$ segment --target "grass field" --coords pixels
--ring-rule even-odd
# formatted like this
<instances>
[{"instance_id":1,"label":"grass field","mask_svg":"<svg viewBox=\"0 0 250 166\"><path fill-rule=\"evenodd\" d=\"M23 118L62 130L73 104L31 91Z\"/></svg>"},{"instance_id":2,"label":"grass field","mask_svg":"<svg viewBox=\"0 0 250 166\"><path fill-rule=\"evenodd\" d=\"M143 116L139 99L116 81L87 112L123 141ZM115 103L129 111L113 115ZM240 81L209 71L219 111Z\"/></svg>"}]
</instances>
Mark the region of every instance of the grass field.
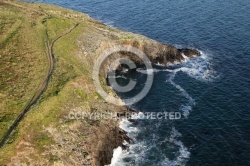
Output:
<instances>
[{"instance_id":1,"label":"grass field","mask_svg":"<svg viewBox=\"0 0 250 166\"><path fill-rule=\"evenodd\" d=\"M8 2L0 3L0 62L1 60L0 69L1 73L0 80L0 137L2 137L8 129L20 112L25 106L37 89L39 85L44 78L48 69L48 64L45 44L46 40L46 31L47 31L50 42L77 23L79 19L66 18L72 16L66 11L56 9L55 11L53 7L43 5L44 8L37 4L33 4L25 5L24 3ZM78 89L70 82L73 80L84 80L85 85L91 85L90 78L83 77L86 73L86 69L74 56L78 48L75 40L85 28L84 24L80 24L71 34L63 37L55 43L54 48L56 64L53 74L48 87L37 104L33 107L26 117L12 134L7 143L0 151L0 165L10 162L10 157L17 153L16 148L18 144L22 140L26 140L34 145L37 151L44 151L45 145L51 145L53 141L44 130L46 127L59 125L59 119L64 117L72 107L83 106L89 107L88 98L95 98L95 92L87 93L85 88L79 86ZM30 156L36 158L36 154ZM48 9L51 12L47 14ZM81 15L81 19L85 16Z\"/></svg>"},{"instance_id":2,"label":"grass field","mask_svg":"<svg viewBox=\"0 0 250 166\"><path fill-rule=\"evenodd\" d=\"M0 96L1 103L0 110L1 113L0 118L0 136L2 137L10 125L14 120L18 114L33 95L37 87L45 75L47 67L47 61L45 49L44 44L44 29L43 25L39 24L35 26L32 25L32 16L28 17L24 17L20 15L20 9L12 6L6 5L1 6L0 15L1 35L1 43L0 56L1 62L0 69L1 73L0 82L0 89L1 87Z\"/></svg>"}]
</instances>

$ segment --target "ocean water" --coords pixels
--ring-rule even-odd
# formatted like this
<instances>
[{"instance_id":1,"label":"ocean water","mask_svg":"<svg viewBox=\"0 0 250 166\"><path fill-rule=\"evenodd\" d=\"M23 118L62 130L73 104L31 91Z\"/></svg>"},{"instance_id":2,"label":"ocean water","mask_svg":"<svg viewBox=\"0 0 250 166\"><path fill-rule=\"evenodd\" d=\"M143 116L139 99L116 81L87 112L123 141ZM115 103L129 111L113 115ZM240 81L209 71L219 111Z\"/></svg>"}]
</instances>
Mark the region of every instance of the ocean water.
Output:
<instances>
[{"instance_id":1,"label":"ocean water","mask_svg":"<svg viewBox=\"0 0 250 166\"><path fill-rule=\"evenodd\" d=\"M125 120L121 122L121 126L135 142L128 144L128 150L123 152L121 148L115 149L111 165L163 166L167 165L176 166L182 165L193 166L203 166L226 165L239 166L250 165L250 37L250 0L223 0L198 1L184 0L160 0L156 1L148 0L108 0L73 0L69 1L63 0L30 0L58 5L86 13L95 18L109 25L129 31L142 34L159 41L172 44L178 47L189 47L201 50L202 56L195 59L188 59L183 63L166 68L158 67L153 71L155 76L153 85L148 95L142 100L131 107L141 112L160 112L167 111L180 112L183 117L179 120L139 120L136 124ZM148 76L139 70L137 76L139 83L138 91L143 85L143 80ZM132 96L135 91L124 95L120 94L124 98Z\"/></svg>"}]
</instances>

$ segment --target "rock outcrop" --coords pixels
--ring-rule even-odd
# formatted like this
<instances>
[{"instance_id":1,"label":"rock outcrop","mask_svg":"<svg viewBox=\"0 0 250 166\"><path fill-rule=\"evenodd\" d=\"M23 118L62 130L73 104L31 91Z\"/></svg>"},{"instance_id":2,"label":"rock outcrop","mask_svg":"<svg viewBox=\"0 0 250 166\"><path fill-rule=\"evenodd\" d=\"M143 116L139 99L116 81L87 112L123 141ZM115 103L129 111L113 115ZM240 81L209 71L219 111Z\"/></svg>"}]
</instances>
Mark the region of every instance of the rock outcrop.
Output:
<instances>
[{"instance_id":1,"label":"rock outcrop","mask_svg":"<svg viewBox=\"0 0 250 166\"><path fill-rule=\"evenodd\" d=\"M105 77L110 70L110 67L111 63L120 58L121 59L127 59L131 60L136 64L137 68L142 66L145 65L143 61L139 56L132 53L129 51L133 49L131 48L136 48L143 52L149 59L152 65L158 64L157 65L167 66L174 63L178 63L184 61L186 57L191 58L193 58L201 55L199 51L195 49L188 48L178 49L174 46L162 43L156 41L143 36L135 35L134 34L135 38L133 40L125 41L112 42L108 44L108 47L100 47L99 49L103 51L109 48L114 48L118 45L122 45L127 47L128 52L118 52L109 56L104 62L102 68L101 75ZM123 70L123 69L127 67L123 65L118 66L117 71L119 72ZM131 69L132 70L136 68Z\"/></svg>"}]
</instances>

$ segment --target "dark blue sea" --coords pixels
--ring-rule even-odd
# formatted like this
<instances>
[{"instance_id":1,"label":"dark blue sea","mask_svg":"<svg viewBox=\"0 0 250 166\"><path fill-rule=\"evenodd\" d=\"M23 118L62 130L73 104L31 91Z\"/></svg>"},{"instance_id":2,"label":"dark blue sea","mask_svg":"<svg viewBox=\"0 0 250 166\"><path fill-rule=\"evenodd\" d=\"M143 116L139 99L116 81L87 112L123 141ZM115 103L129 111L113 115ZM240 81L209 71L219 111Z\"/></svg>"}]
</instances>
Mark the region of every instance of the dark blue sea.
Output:
<instances>
[{"instance_id":1,"label":"dark blue sea","mask_svg":"<svg viewBox=\"0 0 250 166\"><path fill-rule=\"evenodd\" d=\"M50 3L86 13L92 17L103 22L108 25L147 36L156 40L174 45L181 48L186 47L195 48L201 51L202 56L194 59L189 59L181 64L173 65L170 70L159 67L154 70L154 83L148 95L142 100L131 107L141 112L181 112L183 117L179 120L138 120L138 124L127 121L122 121L121 126L135 142L128 145L128 151L119 152L116 148L116 154L113 160L113 165L163 166L167 165L174 166L184 165L191 166L250 166L250 0L211 0L207 1L203 0L196 1L186 0L159 0L155 1L149 0L73 0L69 1L63 0L32 0L37 2ZM144 78L146 74L139 73L138 80ZM121 97L129 97L131 93Z\"/></svg>"}]
</instances>

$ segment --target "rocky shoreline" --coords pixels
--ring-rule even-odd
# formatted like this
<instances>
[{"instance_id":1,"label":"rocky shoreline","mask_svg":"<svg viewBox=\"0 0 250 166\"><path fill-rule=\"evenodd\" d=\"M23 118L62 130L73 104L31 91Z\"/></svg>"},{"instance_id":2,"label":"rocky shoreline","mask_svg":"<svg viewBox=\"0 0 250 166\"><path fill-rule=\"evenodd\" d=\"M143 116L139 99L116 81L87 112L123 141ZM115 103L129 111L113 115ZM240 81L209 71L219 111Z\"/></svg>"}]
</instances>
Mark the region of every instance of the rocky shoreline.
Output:
<instances>
[{"instance_id":1,"label":"rocky shoreline","mask_svg":"<svg viewBox=\"0 0 250 166\"><path fill-rule=\"evenodd\" d=\"M160 64L164 66L174 63L179 63L185 60L185 58L192 58L200 55L199 51L187 48L179 49L167 44L161 43L144 36L127 32L106 26L102 23L91 18L88 15L59 7L43 4L4 0L0 5L4 19L11 14L13 17L10 22L14 22L12 28L20 25L12 36L17 38L8 38L8 44L6 41L6 50L0 52L4 57L13 54L7 48L18 39L23 41L12 45L22 55L27 53L34 58L38 57L43 57L45 51L43 45L44 40L43 31L48 30L48 36L49 40L53 40L58 31L63 32L73 25L78 24L77 28L72 31L71 34L61 38L55 45L54 51L55 61L55 70L46 90L35 106L31 108L30 112L22 121L12 137L0 150L0 165L18 165L22 164L45 165L89 165L101 166L110 164L113 154L113 149L123 145L124 140L130 141L125 131L119 129L119 120L115 119L108 119L92 120L87 118L78 120L68 119L67 115L78 107L84 107L83 112L95 112L99 113L112 112L119 113L119 116L132 111L124 106L116 106L105 101L97 92L93 84L92 75L94 65L97 58L108 49L116 47L118 45L124 45L129 49L133 47L138 49L145 53L152 64ZM107 85L105 80L109 71L111 62L119 58L123 58L132 60L138 68L142 64L142 60L129 52L119 52L109 57L102 65L100 72L103 86L109 95L117 96L110 86ZM27 61L19 69L30 68L34 71L40 67L41 71L45 71L46 57L43 63L33 62L27 65ZM15 79L23 84L26 83L24 87L28 87L35 81L17 80L26 73L20 72ZM23 93L30 95L25 98L21 98L24 104L32 94L24 88ZM9 99L15 102L19 101L20 97ZM12 84L6 82L6 89L13 86ZM37 44L32 45L31 41L35 43L34 39L38 39ZM116 71L123 70L123 66L120 66ZM39 53L33 50L41 50ZM6 65L11 64L7 60ZM22 34L27 34L23 38ZM5 94L11 93L6 91ZM18 20L16 24L14 20Z\"/></svg>"},{"instance_id":2,"label":"rocky shoreline","mask_svg":"<svg viewBox=\"0 0 250 166\"><path fill-rule=\"evenodd\" d=\"M153 66L154 65L159 65L159 64L166 67L169 65L177 62L180 63L186 59L184 58L193 58L197 56L200 56L200 52L198 50L186 48L180 49L178 49L173 46L157 42L157 41L152 40L145 37L139 36L139 38L135 39L132 41L124 43L118 43L110 44L109 47L114 47L117 45L124 44L128 46L129 47L133 47L137 48L144 52L149 58ZM143 64L142 63L140 59L134 55L133 55L128 52L128 54L124 53L120 54L119 53L112 56L103 65L102 71L103 71L102 75L103 77L107 77L109 70L110 63L114 61L117 58L122 58L129 59L135 62L136 66L139 67ZM101 159L100 164L101 165L109 164L111 160L113 153L110 153L114 151L113 150L119 146L124 147L123 143L125 139L127 142L131 139L126 136L126 132L122 131L120 133L123 139L117 139L121 141L115 142L115 147L113 142L108 141L107 146L108 148L111 144L115 148L111 149L108 150L108 153L104 152L104 153L100 159ZM127 68L121 65L117 68L117 72L121 72L124 68L128 69ZM129 108L127 108L130 112L134 112L134 110L129 110ZM129 70L133 70L135 69L131 69ZM104 48L100 48L103 49L104 51ZM107 162L102 162L105 161Z\"/></svg>"}]
</instances>

